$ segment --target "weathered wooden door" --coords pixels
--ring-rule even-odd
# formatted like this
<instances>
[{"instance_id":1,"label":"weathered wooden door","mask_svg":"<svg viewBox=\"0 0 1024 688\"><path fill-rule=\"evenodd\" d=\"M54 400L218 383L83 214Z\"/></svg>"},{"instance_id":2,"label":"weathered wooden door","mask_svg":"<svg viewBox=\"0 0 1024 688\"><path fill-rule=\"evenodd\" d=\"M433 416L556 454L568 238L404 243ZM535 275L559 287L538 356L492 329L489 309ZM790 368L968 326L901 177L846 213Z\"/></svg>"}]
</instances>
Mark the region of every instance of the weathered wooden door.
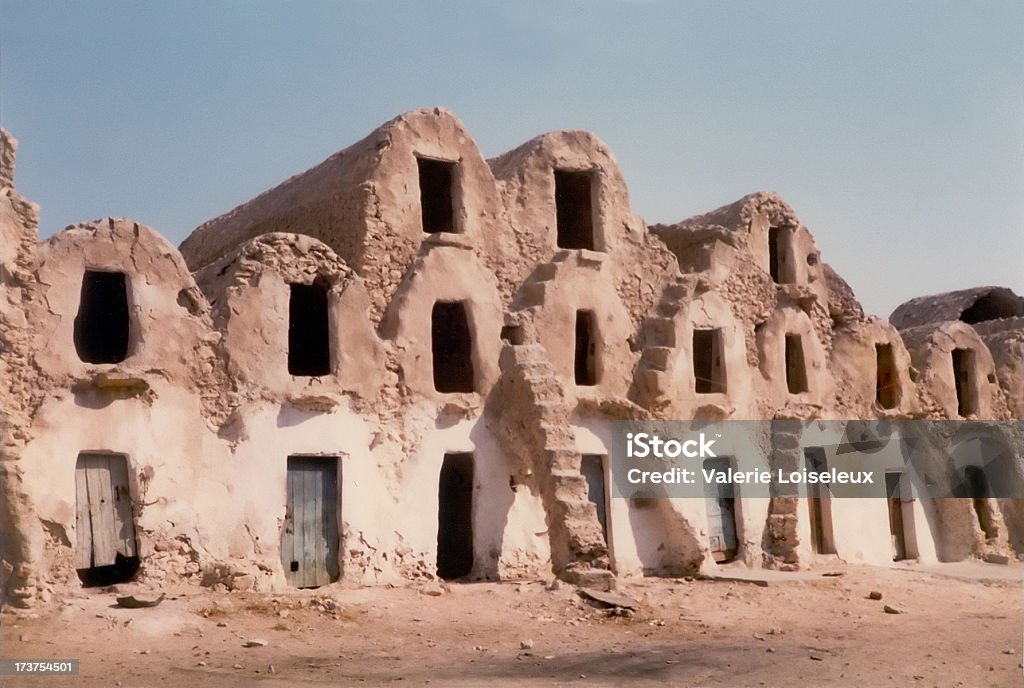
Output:
<instances>
[{"instance_id":1,"label":"weathered wooden door","mask_svg":"<svg viewBox=\"0 0 1024 688\"><path fill-rule=\"evenodd\" d=\"M907 559L907 552L904 527L903 510L903 501L901 497L900 485L902 473L898 472L886 472L885 477L890 530L893 554L893 561Z\"/></svg>"},{"instance_id":2,"label":"weathered wooden door","mask_svg":"<svg viewBox=\"0 0 1024 688\"><path fill-rule=\"evenodd\" d=\"M709 544L712 555L716 561L726 561L735 557L738 547L735 519L735 501L732 483L705 483L705 497L708 525ZM703 466L706 471L713 471L718 474L727 472L730 466L730 460L727 456L705 460Z\"/></svg>"},{"instance_id":3,"label":"weathered wooden door","mask_svg":"<svg viewBox=\"0 0 1024 688\"><path fill-rule=\"evenodd\" d=\"M287 465L287 505L281 540L281 558L287 582L295 587L306 588L318 587L339 580L339 557L337 475L337 459L333 457L316 457L290 456Z\"/></svg>"},{"instance_id":4,"label":"weathered wooden door","mask_svg":"<svg viewBox=\"0 0 1024 688\"><path fill-rule=\"evenodd\" d=\"M116 565L118 553L124 558L138 557L132 505L130 496L126 458L122 455L83 453L78 456L75 476L77 504L76 522L77 544L75 555L75 565L77 570Z\"/></svg>"},{"instance_id":5,"label":"weathered wooden door","mask_svg":"<svg viewBox=\"0 0 1024 688\"><path fill-rule=\"evenodd\" d=\"M807 498L812 549L816 553L823 554L834 553L831 520L830 500L821 484L815 483L807 485ZM827 461L822 447L812 447L805 449L805 460L808 471L815 472L822 472L827 470Z\"/></svg>"}]
</instances>

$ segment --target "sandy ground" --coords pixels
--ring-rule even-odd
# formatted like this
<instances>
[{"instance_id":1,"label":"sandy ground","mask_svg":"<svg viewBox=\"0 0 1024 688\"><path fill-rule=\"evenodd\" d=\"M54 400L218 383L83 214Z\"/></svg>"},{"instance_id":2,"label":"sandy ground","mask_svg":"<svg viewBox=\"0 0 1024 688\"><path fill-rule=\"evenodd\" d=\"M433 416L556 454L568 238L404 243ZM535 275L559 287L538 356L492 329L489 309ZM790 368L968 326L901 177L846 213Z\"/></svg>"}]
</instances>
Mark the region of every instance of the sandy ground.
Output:
<instances>
[{"instance_id":1,"label":"sandy ground","mask_svg":"<svg viewBox=\"0 0 1024 688\"><path fill-rule=\"evenodd\" d=\"M0 687L28 686L133 687L170 686L276 687L336 685L461 686L621 686L1022 686L1022 567L963 564L921 568L890 569L855 567L789 574L728 569L722 573L750 580L693 580L649 579L619 583L617 591L642 602L634 615L622 616L587 604L571 585L548 591L543 583L455 584L446 591L435 584L412 584L403 588L333 588L262 595L217 592L192 588L170 590L159 607L133 610L116 607L114 591L89 588L66 599L58 612L44 618L0 614L0 655L9 658L80 658L80 677L0 677ZM898 606L904 614L885 613L885 604ZM866 599L871 590L882 593L881 601ZM245 647L253 639L267 644Z\"/></svg>"}]
</instances>

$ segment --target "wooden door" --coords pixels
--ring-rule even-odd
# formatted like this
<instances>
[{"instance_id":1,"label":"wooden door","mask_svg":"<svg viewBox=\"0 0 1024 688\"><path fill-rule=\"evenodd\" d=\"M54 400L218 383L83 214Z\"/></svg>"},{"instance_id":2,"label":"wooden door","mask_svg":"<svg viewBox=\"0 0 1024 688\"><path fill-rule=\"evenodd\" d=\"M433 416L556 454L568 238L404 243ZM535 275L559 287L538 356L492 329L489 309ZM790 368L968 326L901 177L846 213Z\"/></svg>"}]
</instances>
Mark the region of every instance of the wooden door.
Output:
<instances>
[{"instance_id":1,"label":"wooden door","mask_svg":"<svg viewBox=\"0 0 1024 688\"><path fill-rule=\"evenodd\" d=\"M712 555L717 562L728 561L735 557L738 547L735 519L735 498L732 484L705 483L705 499L707 512L709 545ZM730 466L730 459L725 457L704 460L704 470L725 473Z\"/></svg>"},{"instance_id":2,"label":"wooden door","mask_svg":"<svg viewBox=\"0 0 1024 688\"><path fill-rule=\"evenodd\" d=\"M900 491L901 472L886 472L885 477L889 520L893 554L893 561L907 559L906 542L905 538L903 512L903 502Z\"/></svg>"},{"instance_id":3,"label":"wooden door","mask_svg":"<svg viewBox=\"0 0 1024 688\"><path fill-rule=\"evenodd\" d=\"M122 455L83 453L78 456L75 475L77 504L76 522L77 544L75 555L75 565L78 570L115 565L119 554L124 558L138 557L132 505L130 496L126 458Z\"/></svg>"},{"instance_id":4,"label":"wooden door","mask_svg":"<svg viewBox=\"0 0 1024 688\"><path fill-rule=\"evenodd\" d=\"M835 553L832 543L832 536L830 498L826 495L827 489L819 483L807 484L807 498L812 549L815 553L824 554ZM827 462L823 449L819 447L813 447L805 450L805 461L808 470L812 472L822 472L827 470Z\"/></svg>"},{"instance_id":5,"label":"wooden door","mask_svg":"<svg viewBox=\"0 0 1024 688\"><path fill-rule=\"evenodd\" d=\"M281 539L281 558L287 582L295 587L304 588L318 587L339 580L339 557L337 474L337 459L333 457L311 457L293 456L288 458L287 471L287 504Z\"/></svg>"}]
</instances>

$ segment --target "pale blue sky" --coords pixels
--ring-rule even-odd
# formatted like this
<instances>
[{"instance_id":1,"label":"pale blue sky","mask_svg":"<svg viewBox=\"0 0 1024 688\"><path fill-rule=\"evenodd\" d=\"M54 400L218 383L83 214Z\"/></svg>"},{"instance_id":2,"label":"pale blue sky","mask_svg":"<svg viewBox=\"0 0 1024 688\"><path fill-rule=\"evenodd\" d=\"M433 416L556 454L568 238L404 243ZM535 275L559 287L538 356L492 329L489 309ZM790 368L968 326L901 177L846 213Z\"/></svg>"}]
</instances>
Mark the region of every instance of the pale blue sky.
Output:
<instances>
[{"instance_id":1,"label":"pale blue sky","mask_svg":"<svg viewBox=\"0 0 1024 688\"><path fill-rule=\"evenodd\" d=\"M900 302L917 295L994 282L1024 293L1024 3L863 2L705 3L657 2L226 2L65 2L0 0L0 120L20 141L16 182L22 193L39 204L44 237L72 222L110 215L131 216L178 243L200 222L317 163L404 110L437 105L449 107L463 120L486 156L496 155L543 131L565 128L591 129L610 145L625 172L635 209L649 222L673 222L717 207L756 190L776 190L785 197L816 236L824 258L848 280L869 311L886 315Z\"/></svg>"}]
</instances>

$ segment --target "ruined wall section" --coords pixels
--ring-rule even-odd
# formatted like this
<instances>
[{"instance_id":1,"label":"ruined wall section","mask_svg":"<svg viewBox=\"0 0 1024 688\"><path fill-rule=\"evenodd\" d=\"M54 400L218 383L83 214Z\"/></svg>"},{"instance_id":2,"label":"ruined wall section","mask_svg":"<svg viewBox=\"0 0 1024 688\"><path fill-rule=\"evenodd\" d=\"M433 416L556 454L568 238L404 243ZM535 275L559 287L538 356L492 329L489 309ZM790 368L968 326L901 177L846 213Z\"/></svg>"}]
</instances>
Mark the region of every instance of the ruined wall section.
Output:
<instances>
[{"instance_id":1,"label":"ruined wall section","mask_svg":"<svg viewBox=\"0 0 1024 688\"><path fill-rule=\"evenodd\" d=\"M4 401L0 414L0 534L0 601L7 599L20 608L30 606L38 595L48 595L45 582L40 580L31 564L32 551L28 533L34 522L32 497L24 485L23 449L31 436L31 413L38 403L37 370L33 364L31 321L25 317L25 307L32 297L30 288L38 241L38 207L21 196L14 187L15 155L19 143L5 130L0 127L0 396Z\"/></svg>"},{"instance_id":2,"label":"ruined wall section","mask_svg":"<svg viewBox=\"0 0 1024 688\"><path fill-rule=\"evenodd\" d=\"M231 411L261 399L327 410L339 404L341 395L350 394L358 404L375 402L382 385L384 352L369 319L369 299L362 282L347 265L329 246L308 236L272 232L244 243L241 247L198 272L195 279L211 303L214 326L223 334L222 350L233 397L221 401ZM290 285L322 285L327 293L331 361L329 374L318 376L296 376L288 373Z\"/></svg>"},{"instance_id":3,"label":"ruined wall section","mask_svg":"<svg viewBox=\"0 0 1024 688\"><path fill-rule=\"evenodd\" d=\"M921 414L922 393L917 387L911 357L898 331L891 324L876 316L871 316L863 320L849 322L834 331L833 345L829 359L829 370L837 381L834 412L837 419L889 418L913 418ZM879 364L878 346L891 346L892 368L881 373L875 369ZM885 387L880 394L879 385Z\"/></svg>"},{"instance_id":4,"label":"ruined wall section","mask_svg":"<svg viewBox=\"0 0 1024 688\"><path fill-rule=\"evenodd\" d=\"M987 286L913 298L897 307L890 316L890 322L900 330L933 323L958 320L971 324L1003 319L1024 317L1024 297L1017 296L1012 290L1003 287Z\"/></svg>"},{"instance_id":5,"label":"ruined wall section","mask_svg":"<svg viewBox=\"0 0 1024 688\"><path fill-rule=\"evenodd\" d=\"M363 280L372 305L371 319L378 324L425 238L421 210L418 159L452 164L454 234L464 235L483 262L496 271L518 258L505 230L504 212L497 197L492 173L462 123L449 111L437 108L408 112L384 124L361 141L226 214L202 224L180 247L192 270L200 270L251 238L274 231L310 235L328 244ZM507 298L514 286L506 281L502 286Z\"/></svg>"},{"instance_id":6,"label":"ruined wall section","mask_svg":"<svg viewBox=\"0 0 1024 688\"><path fill-rule=\"evenodd\" d=\"M510 344L503 348L501 354L502 375L487 401L487 418L512 461L516 473L509 477L514 490L528 489L540 496L544 507L553 569L560 578L579 584L595 584L611 577L610 558L594 505L587 498L586 482L581 472L581 457L570 422L571 409L563 384L548 362L546 354L538 344Z\"/></svg>"},{"instance_id":7,"label":"ruined wall section","mask_svg":"<svg viewBox=\"0 0 1024 688\"><path fill-rule=\"evenodd\" d=\"M632 321L634 332L658 301L665 284L679 273L674 260L660 240L648 233L642 219L631 211L627 185L616 160L607 145L590 132L574 130L550 132L539 136L508 152L489 160L514 238L516 257L509 260L502 272L518 287L529 281L535 269L552 261L561 249L558 240L555 172L562 171L584 173L590 176L591 227L593 232L592 252L606 254L616 290ZM640 349L633 340L634 352Z\"/></svg>"},{"instance_id":8,"label":"ruined wall section","mask_svg":"<svg viewBox=\"0 0 1024 688\"><path fill-rule=\"evenodd\" d=\"M1011 417L1006 399L997 381L995 363L989 349L971 326L958 321L948 321L901 329L900 334L909 353L918 378L917 387L923 416L929 418L958 420L963 418L986 419L1005 419ZM958 384L954 368L953 353L955 349L972 351L974 355L972 372L962 394L971 399L971 410L965 416L960 413L960 398L957 393Z\"/></svg>"},{"instance_id":9,"label":"ruined wall section","mask_svg":"<svg viewBox=\"0 0 1024 688\"><path fill-rule=\"evenodd\" d=\"M733 378L747 374L751 379L743 401L737 407L752 418L772 418L785 406L787 415L796 414L802 417L828 417L836 411L832 385L833 373L825 363L832 350L835 328L842 323L858 323L864 319L863 312L848 286L820 258L820 253L811 234L788 205L776 194L763 192L750 195L734 203L674 225L653 225L650 231L661 239L676 257L683 273L694 278L690 289L674 287L682 300L694 300L700 292L711 291L728 303L734 318L742 326L748 370L733 371ZM782 337L791 330L805 337L809 391L799 395L788 395L780 378L785 372L781 348ZM655 333L660 325L655 317L647 328L661 344L653 344L652 359L666 355L658 351L667 339ZM674 309L667 289L659 309L668 313ZM674 344L690 352L688 341Z\"/></svg>"},{"instance_id":10,"label":"ruined wall section","mask_svg":"<svg viewBox=\"0 0 1024 688\"><path fill-rule=\"evenodd\" d=\"M173 506L142 508L148 488L159 492L165 479L177 484L170 492L194 487L179 483L189 467L169 471L163 462L177 455L171 440L160 435L175 424L175 436L195 445L181 454L201 458L207 453L200 448L219 426L224 406L220 400L227 383L218 351L219 335L213 329L207 304L175 248L150 229L128 219L110 218L71 226L41 244L24 308L25 319L33 325L30 363L34 370L31 429L24 453L34 470L25 478L26 490L34 494L34 516L22 529L30 546L26 561L48 590L74 581L75 501L75 460L81 450L127 455L130 482L137 497L139 552L174 551L176 556L148 558L144 575L188 575L185 564L199 556L190 543L198 542L195 519ZM122 273L125 303L125 356L114 362L92 363L82 347L92 318L84 311L86 270L101 274ZM96 303L91 309L120 310L114 303ZM164 521L157 513L175 513ZM175 521L179 527L164 527Z\"/></svg>"},{"instance_id":11,"label":"ruined wall section","mask_svg":"<svg viewBox=\"0 0 1024 688\"><path fill-rule=\"evenodd\" d=\"M973 326L988 348L993 358L1000 387L1005 397L1011 418L1024 421L1024 317L1014 317L978 323Z\"/></svg>"}]
</instances>

